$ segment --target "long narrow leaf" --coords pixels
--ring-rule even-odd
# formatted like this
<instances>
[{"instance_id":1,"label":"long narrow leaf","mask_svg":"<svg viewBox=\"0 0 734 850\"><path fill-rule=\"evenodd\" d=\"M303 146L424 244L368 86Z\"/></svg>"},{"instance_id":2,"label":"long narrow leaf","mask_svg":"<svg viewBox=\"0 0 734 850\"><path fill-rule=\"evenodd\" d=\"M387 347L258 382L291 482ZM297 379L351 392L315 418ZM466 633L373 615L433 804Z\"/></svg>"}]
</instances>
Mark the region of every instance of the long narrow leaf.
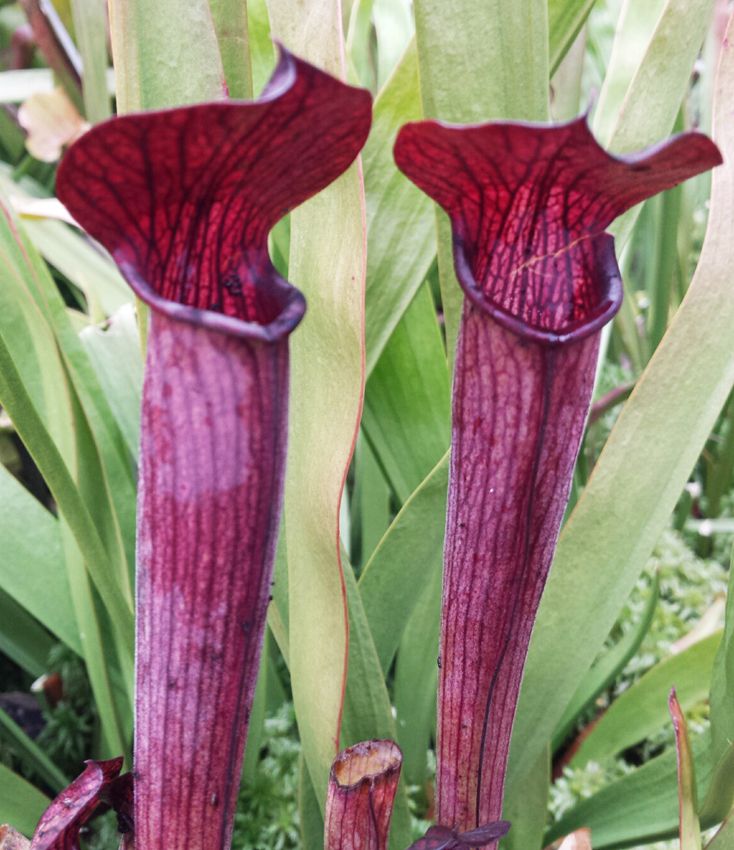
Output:
<instances>
[{"instance_id":1,"label":"long narrow leaf","mask_svg":"<svg viewBox=\"0 0 734 850\"><path fill-rule=\"evenodd\" d=\"M225 79L212 16L208 0L190 0L184 4L174 0L159 0L152 4L142 0L111 0L109 6L111 39L117 92L118 113L194 103L224 97Z\"/></svg>"},{"instance_id":2,"label":"long narrow leaf","mask_svg":"<svg viewBox=\"0 0 734 850\"><path fill-rule=\"evenodd\" d=\"M689 81L692 66L699 51L710 19L713 0L657 0L646 4L627 3L633 19L633 29L637 31L636 18L643 15L652 29L642 26L641 31L649 35L638 54L639 58L624 76L630 81L621 85L622 91L609 109L602 109L601 96L599 108L595 116L594 129L599 135L601 142L617 152L624 153L656 141L670 132ZM632 53L624 34L617 39L622 62ZM605 82L605 86L616 83L616 76ZM675 45L675 52L671 58L671 45ZM656 7L661 11L655 16Z\"/></svg>"},{"instance_id":3,"label":"long narrow leaf","mask_svg":"<svg viewBox=\"0 0 734 850\"><path fill-rule=\"evenodd\" d=\"M54 791L59 791L68 784L68 779L64 774L49 758L46 754L2 708L0 708L0 738L4 739L14 749L16 754L26 766L36 771Z\"/></svg>"},{"instance_id":4,"label":"long narrow leaf","mask_svg":"<svg viewBox=\"0 0 734 850\"><path fill-rule=\"evenodd\" d=\"M673 748L651 760L633 772L607 785L593 796L578 803L547 831L544 841L546 844L581 827L591 828L595 850L635 845L671 837L677 834L679 817L678 806L676 754ZM706 734L692 737L692 744L699 795L710 786L712 770L708 755L709 738ZM701 826L712 825L705 822Z\"/></svg>"},{"instance_id":5,"label":"long narrow leaf","mask_svg":"<svg viewBox=\"0 0 734 850\"><path fill-rule=\"evenodd\" d=\"M364 160L368 234L366 306L366 365L368 375L372 372L389 338L427 273L435 252L435 217L427 198L398 172L391 154L398 128L406 121L420 118L418 59L415 43L411 43L394 72L376 99L372 131L364 152Z\"/></svg>"},{"instance_id":6,"label":"long narrow leaf","mask_svg":"<svg viewBox=\"0 0 734 850\"><path fill-rule=\"evenodd\" d=\"M613 682L639 648L650 627L656 608L659 597L659 578L656 572L650 595L640 618L619 641L596 662L582 681L560 720L553 739L553 750L557 749L564 741L572 729L576 718L592 703L601 692Z\"/></svg>"},{"instance_id":7,"label":"long narrow leaf","mask_svg":"<svg viewBox=\"0 0 734 850\"><path fill-rule=\"evenodd\" d=\"M555 72L583 26L594 4L594 0L549 0L548 4L549 54L549 63L551 75Z\"/></svg>"},{"instance_id":8,"label":"long narrow leaf","mask_svg":"<svg viewBox=\"0 0 734 850\"><path fill-rule=\"evenodd\" d=\"M4 467L0 467L0 509L3 519L0 529L0 547L4 555L0 566L0 581L4 590L64 642L79 654L81 647L72 609L68 580L63 570L63 555L57 521ZM34 530L33 535L28 534L29 527Z\"/></svg>"},{"instance_id":9,"label":"long narrow leaf","mask_svg":"<svg viewBox=\"0 0 734 850\"><path fill-rule=\"evenodd\" d=\"M697 805L694 763L685 716L677 699L675 688L670 694L668 703L676 740L679 807L679 824L680 850L702 850L701 829L697 813Z\"/></svg>"},{"instance_id":10,"label":"long narrow leaf","mask_svg":"<svg viewBox=\"0 0 734 850\"><path fill-rule=\"evenodd\" d=\"M706 846L706 850L730 850L734 845L734 814L732 812L711 840Z\"/></svg>"},{"instance_id":11,"label":"long narrow leaf","mask_svg":"<svg viewBox=\"0 0 734 850\"><path fill-rule=\"evenodd\" d=\"M71 0L71 4L75 32L83 64L82 83L82 91L86 117L91 123L96 123L109 117L111 113L110 97L107 81L107 14L106 5L95 0Z\"/></svg>"},{"instance_id":12,"label":"long narrow leaf","mask_svg":"<svg viewBox=\"0 0 734 850\"><path fill-rule=\"evenodd\" d=\"M7 656L22 669L34 677L39 677L46 671L48 656L55 642L50 634L29 614L3 590L0 593L0 652Z\"/></svg>"},{"instance_id":13,"label":"long narrow leaf","mask_svg":"<svg viewBox=\"0 0 734 850\"><path fill-rule=\"evenodd\" d=\"M439 519L445 511L448 470L447 457L444 457L406 503L378 545L360 577L359 585L364 606L383 671L387 674L406 622L426 586L433 585L431 574L441 573L440 567L443 538L443 526Z\"/></svg>"},{"instance_id":14,"label":"long narrow leaf","mask_svg":"<svg viewBox=\"0 0 734 850\"><path fill-rule=\"evenodd\" d=\"M292 346L290 449L285 489L285 530L288 556L290 669L294 698L304 752L317 797L323 806L331 763L337 751L347 659L347 605L340 553L340 506L343 487L356 440L364 385L364 294L366 267L366 229L363 184L359 164L352 166L340 179L291 216L290 279L303 290L311 308ZM272 32L293 50L339 77L344 76L340 4L334 0L269 0Z\"/></svg>"},{"instance_id":15,"label":"long narrow leaf","mask_svg":"<svg viewBox=\"0 0 734 850\"><path fill-rule=\"evenodd\" d=\"M398 741L403 751L405 776L411 784L420 785L425 781L427 768L427 756L431 738L435 736L436 696L438 665L441 582L441 547L435 547L431 560L431 572L420 580L422 590L411 616L407 619L399 646L394 676L394 697L398 735Z\"/></svg>"},{"instance_id":16,"label":"long narrow leaf","mask_svg":"<svg viewBox=\"0 0 734 850\"><path fill-rule=\"evenodd\" d=\"M572 761L572 765L579 766L593 760L599 762L635 744L664 726L667 720L666 707L666 697L672 687L676 688L680 702L684 709L688 709L705 700L708 694L712 667L721 639L721 634L717 633L694 644L685 651L664 660L652 668L638 681L615 700L580 746Z\"/></svg>"},{"instance_id":17,"label":"long narrow leaf","mask_svg":"<svg viewBox=\"0 0 734 850\"><path fill-rule=\"evenodd\" d=\"M447 362L432 296L428 284L423 284L391 336L367 383L362 428L395 494L401 503L406 501L428 474L448 448L450 432L450 383Z\"/></svg>"},{"instance_id":18,"label":"long narrow leaf","mask_svg":"<svg viewBox=\"0 0 734 850\"><path fill-rule=\"evenodd\" d=\"M252 72L249 45L247 0L209 0L220 51L224 75L230 97L237 99L247 99L253 97Z\"/></svg>"},{"instance_id":19,"label":"long narrow leaf","mask_svg":"<svg viewBox=\"0 0 734 850\"><path fill-rule=\"evenodd\" d=\"M111 558L61 455L51 439L35 409L4 342L0 339L0 397L14 422L65 517L89 566L90 572L103 599L123 636L131 639L133 621L131 608L108 568Z\"/></svg>"},{"instance_id":20,"label":"long narrow leaf","mask_svg":"<svg viewBox=\"0 0 734 850\"><path fill-rule=\"evenodd\" d=\"M350 625L349 660L347 686L345 691L343 733L344 743L349 744L372 738L396 739L396 729L389 696L357 584L349 566L345 563L346 569L345 576L348 596ZM403 850L410 838L410 820L405 786L401 784L395 800L390 845L391 850Z\"/></svg>"},{"instance_id":21,"label":"long narrow leaf","mask_svg":"<svg viewBox=\"0 0 734 850\"><path fill-rule=\"evenodd\" d=\"M734 570L730 569L730 574L725 619L724 635L713 665L710 695L711 743L711 757L714 762L720 762L725 759L734 738L734 717L732 713L734 702ZM726 815L734 800L734 768L730 760L729 768L721 771L720 779L716 784L716 798L704 801L704 810L712 816L722 818Z\"/></svg>"}]
</instances>

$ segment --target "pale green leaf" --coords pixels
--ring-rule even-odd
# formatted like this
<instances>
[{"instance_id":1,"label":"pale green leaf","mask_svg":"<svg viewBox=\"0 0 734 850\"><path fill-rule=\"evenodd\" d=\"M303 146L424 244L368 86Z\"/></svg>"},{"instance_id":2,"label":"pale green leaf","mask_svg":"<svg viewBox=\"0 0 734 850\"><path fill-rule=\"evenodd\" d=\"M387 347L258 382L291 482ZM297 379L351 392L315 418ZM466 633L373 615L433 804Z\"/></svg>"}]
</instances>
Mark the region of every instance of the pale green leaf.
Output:
<instances>
[{"instance_id":1,"label":"pale green leaf","mask_svg":"<svg viewBox=\"0 0 734 850\"><path fill-rule=\"evenodd\" d=\"M345 562L345 573L349 610L349 659L347 685L345 695L341 746L348 746L365 740L382 739L396 740L397 735L390 700L359 590L350 566ZM404 780L400 782L394 804L390 837L390 850L403 850L410 841L410 820Z\"/></svg>"},{"instance_id":2,"label":"pale green leaf","mask_svg":"<svg viewBox=\"0 0 734 850\"><path fill-rule=\"evenodd\" d=\"M680 703L686 711L706 699L715 656L721 641L721 632L717 633L694 644L681 653L668 657L656 665L617 698L594 726L589 735L585 737L571 762L572 766L580 766L590 761L600 762L645 739L668 723L667 698L672 687L676 688Z\"/></svg>"},{"instance_id":3,"label":"pale green leaf","mask_svg":"<svg viewBox=\"0 0 734 850\"><path fill-rule=\"evenodd\" d=\"M246 745L242 771L242 781L247 784L252 784L255 779L260 757L260 752L263 736L266 708L268 701L268 681L270 677L270 666L269 649L270 635L266 629L261 655L260 666L258 673L254 696L248 720Z\"/></svg>"},{"instance_id":4,"label":"pale green leaf","mask_svg":"<svg viewBox=\"0 0 734 850\"><path fill-rule=\"evenodd\" d=\"M109 0L109 8L111 40L117 92L118 113L175 106L223 98L225 93L225 79L210 6L207 0L186 0L185 4L177 0Z\"/></svg>"},{"instance_id":5,"label":"pale green leaf","mask_svg":"<svg viewBox=\"0 0 734 850\"><path fill-rule=\"evenodd\" d=\"M604 90L616 84L616 69L611 69L605 80L594 122L594 129L601 143L619 153L634 151L658 141L670 132L689 82L693 64L700 49L710 20L714 0L654 0L642 4L628 0L627 9L632 21L629 34L627 28L615 38L615 52L619 53L624 80L623 91L612 96L608 108L603 105ZM639 32L647 37L640 49L628 44L632 32ZM655 7L660 9L659 17L654 17ZM630 67L629 55L634 62Z\"/></svg>"},{"instance_id":6,"label":"pale green leaf","mask_svg":"<svg viewBox=\"0 0 734 850\"><path fill-rule=\"evenodd\" d=\"M220 51L224 74L226 80L229 96L234 99L251 99L253 95L252 74L249 46L248 29L248 0L209 0Z\"/></svg>"},{"instance_id":7,"label":"pale green leaf","mask_svg":"<svg viewBox=\"0 0 734 850\"><path fill-rule=\"evenodd\" d=\"M247 5L249 40L248 44L252 69L252 86L253 94L257 95L261 92L273 69L275 61L274 47L270 33L270 25L267 7L265 0L248 0Z\"/></svg>"},{"instance_id":8,"label":"pale green leaf","mask_svg":"<svg viewBox=\"0 0 734 850\"><path fill-rule=\"evenodd\" d=\"M410 0L374 0L373 9L373 17L377 43L377 84L380 89L392 73L406 49L414 33L414 24Z\"/></svg>"},{"instance_id":9,"label":"pale green leaf","mask_svg":"<svg viewBox=\"0 0 734 850\"><path fill-rule=\"evenodd\" d=\"M350 511L350 548L351 560L358 565L363 565L374 550L388 527L392 518L390 489L370 447L362 435L358 441L353 465L354 485L349 505Z\"/></svg>"},{"instance_id":10,"label":"pale green leaf","mask_svg":"<svg viewBox=\"0 0 734 850\"><path fill-rule=\"evenodd\" d=\"M404 502L425 478L448 448L450 436L450 393L448 367L430 289L426 284L420 289L392 335L381 357L367 382L362 427L387 479L400 502Z\"/></svg>"},{"instance_id":11,"label":"pale green leaf","mask_svg":"<svg viewBox=\"0 0 734 850\"><path fill-rule=\"evenodd\" d=\"M354 82L371 89L376 89L376 69L375 64L372 13L375 0L354 0L349 15L349 22L347 27L346 44L347 56L350 68L350 76L354 78Z\"/></svg>"},{"instance_id":12,"label":"pale green leaf","mask_svg":"<svg viewBox=\"0 0 734 850\"><path fill-rule=\"evenodd\" d=\"M677 833L679 816L678 807L676 753L672 748L631 773L611 783L589 798L580 802L549 829L544 840L546 844L581 827L589 827L592 832L594 850L642 844L671 837ZM691 743L694 756L699 795L710 786L712 771L708 755L709 742L708 734L693 736Z\"/></svg>"},{"instance_id":13,"label":"pale green leaf","mask_svg":"<svg viewBox=\"0 0 734 850\"><path fill-rule=\"evenodd\" d=\"M291 214L289 279L304 292L310 310L291 340L290 446L285 491L285 528L288 562L289 610L289 658L293 693L303 750L317 797L323 806L330 766L337 750L347 656L346 598L339 547L340 531L339 507L358 429L364 383L364 292L366 263L365 248L364 191L359 169L356 164L325 190ZM333 74L344 77L340 5L334 0L269 0L271 30L289 49Z\"/></svg>"},{"instance_id":14,"label":"pale green leaf","mask_svg":"<svg viewBox=\"0 0 734 850\"><path fill-rule=\"evenodd\" d=\"M93 124L106 119L111 115L110 95L107 80L108 61L107 54L107 4L102 0L71 0L71 6L76 39L83 65L82 92L86 118Z\"/></svg>"},{"instance_id":15,"label":"pale green leaf","mask_svg":"<svg viewBox=\"0 0 734 850\"><path fill-rule=\"evenodd\" d=\"M549 60L551 74L556 71L567 53L584 24L596 0L548 0Z\"/></svg>"},{"instance_id":16,"label":"pale green leaf","mask_svg":"<svg viewBox=\"0 0 734 850\"><path fill-rule=\"evenodd\" d=\"M305 760L302 756L299 760L298 779L298 803L301 844L301 850L322 850L324 843L324 822L319 806L319 802L314 791L310 773L305 764Z\"/></svg>"},{"instance_id":17,"label":"pale green leaf","mask_svg":"<svg viewBox=\"0 0 734 850\"><path fill-rule=\"evenodd\" d=\"M731 745L734 740L734 716L732 710L734 703L734 570L730 569L729 584L727 595L724 636L714 662L710 695L711 747L711 760L722 762L727 769L722 770L720 780L716 785L716 799L707 799L704 803L704 809L715 817L723 817L734 802L734 751Z\"/></svg>"},{"instance_id":18,"label":"pale green leaf","mask_svg":"<svg viewBox=\"0 0 734 850\"><path fill-rule=\"evenodd\" d=\"M445 513L448 467L446 455L406 502L381 541L364 569L359 582L362 599L383 671L387 672L399 643L405 625L426 586L433 585L432 575L441 571L444 528L441 518Z\"/></svg>"},{"instance_id":19,"label":"pale green leaf","mask_svg":"<svg viewBox=\"0 0 734 850\"><path fill-rule=\"evenodd\" d=\"M429 270L435 251L435 218L430 199L409 181L396 167L392 152L397 131L405 122L421 119L417 53L413 42L375 101L372 127L364 152L364 173L367 207L368 238L366 308L366 324L367 374L371 373L387 342Z\"/></svg>"},{"instance_id":20,"label":"pale green leaf","mask_svg":"<svg viewBox=\"0 0 734 850\"><path fill-rule=\"evenodd\" d=\"M57 520L0 464L0 551L4 552L0 564L0 584L5 592L75 652L81 653L81 646L72 607L68 580L64 571L63 554ZM33 528L33 535L27 532Z\"/></svg>"},{"instance_id":21,"label":"pale green leaf","mask_svg":"<svg viewBox=\"0 0 734 850\"><path fill-rule=\"evenodd\" d=\"M91 361L103 390L122 433L131 458L137 457L139 437L140 409L143 374L143 363L139 342L139 333L133 304L127 304L112 315L106 327L89 326L81 332L80 339Z\"/></svg>"},{"instance_id":22,"label":"pale green leaf","mask_svg":"<svg viewBox=\"0 0 734 850\"><path fill-rule=\"evenodd\" d=\"M727 819L711 840L706 846L706 850L732 850L734 847L734 812L727 817Z\"/></svg>"},{"instance_id":23,"label":"pale green leaf","mask_svg":"<svg viewBox=\"0 0 734 850\"><path fill-rule=\"evenodd\" d=\"M608 145L612 138L615 127L619 121L621 108L636 72L643 62L653 34L667 0L650 0L644 3L637 3L632 0L625 0L620 12L611 54L603 84L595 111L594 129L602 144Z\"/></svg>"},{"instance_id":24,"label":"pale green leaf","mask_svg":"<svg viewBox=\"0 0 734 850\"><path fill-rule=\"evenodd\" d=\"M45 260L57 269L82 291L87 300L92 319L99 320L111 314L124 305L134 301L132 292L110 259L93 246L79 233L60 222L35 218L28 216L23 218L24 229Z\"/></svg>"},{"instance_id":25,"label":"pale green leaf","mask_svg":"<svg viewBox=\"0 0 734 850\"><path fill-rule=\"evenodd\" d=\"M436 706L442 576L441 563L442 547L438 545L419 583L420 595L410 616L402 615L407 621L404 626L397 656L394 678L394 697L396 712L398 742L403 752L403 772L408 782L419 786L425 782L427 769L427 754L431 739L435 732ZM394 561L393 571L398 572L403 565Z\"/></svg>"},{"instance_id":26,"label":"pale green leaf","mask_svg":"<svg viewBox=\"0 0 734 850\"><path fill-rule=\"evenodd\" d=\"M641 617L625 634L621 639L598 660L583 679L567 707L559 723L553 739L553 751L561 746L573 728L576 719L595 699L605 688L612 684L639 648L651 625L659 597L659 577L656 572L652 589Z\"/></svg>"},{"instance_id":27,"label":"pale green leaf","mask_svg":"<svg viewBox=\"0 0 734 850\"><path fill-rule=\"evenodd\" d=\"M515 798L503 809L503 817L509 820L512 825L510 831L500 844L501 850L539 850L544 846L543 837L546 825L549 793L549 780L551 772L551 757L549 748L545 748L531 772L522 798ZM573 850L582 850L581 846ZM566 850L562 847L558 850Z\"/></svg>"},{"instance_id":28,"label":"pale green leaf","mask_svg":"<svg viewBox=\"0 0 734 850\"><path fill-rule=\"evenodd\" d=\"M548 13L546 0L520 0L511 4L500 0L415 0L416 34L419 58L421 94L425 116L460 123L469 123L499 119L546 120L548 116ZM463 296L454 275L450 227L446 215L438 211L438 258L449 361L453 361Z\"/></svg>"}]
</instances>

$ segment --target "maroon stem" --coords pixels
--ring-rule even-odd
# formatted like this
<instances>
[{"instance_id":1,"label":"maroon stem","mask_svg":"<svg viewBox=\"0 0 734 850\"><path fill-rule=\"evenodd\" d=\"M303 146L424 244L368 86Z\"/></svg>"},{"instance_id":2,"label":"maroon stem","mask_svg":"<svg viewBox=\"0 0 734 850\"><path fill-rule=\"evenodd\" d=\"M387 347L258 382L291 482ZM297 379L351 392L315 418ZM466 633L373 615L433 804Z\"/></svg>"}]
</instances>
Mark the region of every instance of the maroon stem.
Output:
<instances>
[{"instance_id":1,"label":"maroon stem","mask_svg":"<svg viewBox=\"0 0 734 850\"><path fill-rule=\"evenodd\" d=\"M142 411L141 475L139 505L135 767L135 845L142 849L185 847L189 850L212 850L229 846L247 728L261 648L278 524L285 456L288 368L287 337L271 343L226 334L153 312Z\"/></svg>"},{"instance_id":2,"label":"maroon stem","mask_svg":"<svg viewBox=\"0 0 734 850\"><path fill-rule=\"evenodd\" d=\"M458 342L453 405L453 431L445 553L438 730L437 821L463 831L501 818L503 785L513 721L532 626L555 547L591 397L599 342L598 333L558 346L523 340L467 301Z\"/></svg>"},{"instance_id":3,"label":"maroon stem","mask_svg":"<svg viewBox=\"0 0 734 850\"><path fill-rule=\"evenodd\" d=\"M268 255L267 234L280 218L334 180L353 162L368 135L372 98L282 50L279 62L261 97L253 103L221 102L121 117L96 126L69 149L56 177L59 196L79 222L112 253L126 279L152 310L143 398L138 515L134 826L136 850L224 850L228 849L268 601L281 501L285 456L288 380L288 335L304 315L304 298L276 273Z\"/></svg>"},{"instance_id":4,"label":"maroon stem","mask_svg":"<svg viewBox=\"0 0 734 850\"><path fill-rule=\"evenodd\" d=\"M612 239L605 231L614 218L644 199L722 161L714 143L699 134L684 134L646 151L619 158L606 153L592 137L584 116L566 124L546 125L498 122L462 127L429 120L404 126L396 139L395 158L402 171L446 210L452 221L456 275L467 296L458 345L454 383L453 430L446 537L439 693L437 814L440 828L466 833L497 821L501 814L504 780L513 721L530 635L563 516L592 391L600 330L618 310L623 292Z\"/></svg>"},{"instance_id":5,"label":"maroon stem","mask_svg":"<svg viewBox=\"0 0 734 850\"><path fill-rule=\"evenodd\" d=\"M388 740L376 740L357 744L341 752L334 761L330 774L325 815L325 850L386 850L388 842L393 805L402 763L402 754L396 744Z\"/></svg>"}]
</instances>

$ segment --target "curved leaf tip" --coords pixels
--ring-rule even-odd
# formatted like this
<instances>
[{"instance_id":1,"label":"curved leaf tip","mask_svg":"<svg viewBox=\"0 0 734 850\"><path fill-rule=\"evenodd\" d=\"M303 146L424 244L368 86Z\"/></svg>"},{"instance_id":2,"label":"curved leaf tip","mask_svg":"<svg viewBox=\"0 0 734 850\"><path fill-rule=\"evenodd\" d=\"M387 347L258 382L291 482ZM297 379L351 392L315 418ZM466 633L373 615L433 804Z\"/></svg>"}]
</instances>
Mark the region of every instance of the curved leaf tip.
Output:
<instances>
[{"instance_id":1,"label":"curved leaf tip","mask_svg":"<svg viewBox=\"0 0 734 850\"><path fill-rule=\"evenodd\" d=\"M371 97L367 91L353 88L282 49L279 62L261 97L253 102L218 102L114 118L95 127L70 148L58 171L57 194L81 225L110 251L137 294L156 309L175 318L241 336L274 341L293 330L305 311L304 297L277 274L267 253L267 234L282 216L329 184L351 164L366 141L371 121Z\"/></svg>"},{"instance_id":2,"label":"curved leaf tip","mask_svg":"<svg viewBox=\"0 0 734 850\"><path fill-rule=\"evenodd\" d=\"M556 344L588 336L608 321L620 307L622 288L611 239L604 231L619 214L647 198L721 162L721 155L713 142L699 133L686 133L641 153L623 157L612 156L598 145L584 116L562 125L495 122L471 126L456 126L430 120L406 125L398 135L394 151L397 164L406 175L447 211L453 223L456 274L470 301L512 331L545 344Z\"/></svg>"},{"instance_id":3,"label":"curved leaf tip","mask_svg":"<svg viewBox=\"0 0 734 850\"><path fill-rule=\"evenodd\" d=\"M79 834L81 829L94 814L100 804L106 801L106 793L111 785L117 779L124 760L120 757L105 761L87 761L84 772L56 797L41 817L31 841L30 850L79 850Z\"/></svg>"}]
</instances>

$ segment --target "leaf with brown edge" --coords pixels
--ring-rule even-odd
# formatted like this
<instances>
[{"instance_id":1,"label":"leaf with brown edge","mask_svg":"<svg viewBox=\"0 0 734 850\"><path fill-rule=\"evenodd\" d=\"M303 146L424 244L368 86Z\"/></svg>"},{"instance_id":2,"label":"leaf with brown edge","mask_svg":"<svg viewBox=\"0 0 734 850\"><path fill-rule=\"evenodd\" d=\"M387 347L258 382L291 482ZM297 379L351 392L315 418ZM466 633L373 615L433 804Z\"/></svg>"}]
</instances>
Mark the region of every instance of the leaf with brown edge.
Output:
<instances>
[{"instance_id":1,"label":"leaf with brown edge","mask_svg":"<svg viewBox=\"0 0 734 850\"><path fill-rule=\"evenodd\" d=\"M455 365L452 450L445 549L437 755L437 820L465 829L500 818L510 737L531 630L554 551L588 410L596 367L600 329L620 307L622 288L612 237L604 231L616 216L648 197L722 162L715 144L698 133L685 134L639 154L619 158L609 155L594 140L583 117L559 126L503 122L461 127L428 120L402 128L394 149L399 168L448 212L452 222L456 273L466 295Z\"/></svg>"},{"instance_id":2,"label":"leaf with brown edge","mask_svg":"<svg viewBox=\"0 0 734 850\"><path fill-rule=\"evenodd\" d=\"M275 272L268 253L267 233L282 216L331 182L352 163L366 139L371 119L371 97L281 49L280 61L261 97L252 103L218 102L118 118L97 126L69 149L56 179L59 195L79 223L109 250L130 285L152 308L143 393L138 506L135 765L135 843L146 850L180 847L203 850L229 847L244 746L260 657L281 507L286 450L289 373L289 336L305 312L304 296Z\"/></svg>"},{"instance_id":3,"label":"leaf with brown edge","mask_svg":"<svg viewBox=\"0 0 734 850\"><path fill-rule=\"evenodd\" d=\"M31 841L30 850L80 850L79 837L80 830L94 814L98 807L103 802L103 796L110 783L116 779L123 764L122 757L104 761L87 761L85 771L56 797L41 818Z\"/></svg>"},{"instance_id":4,"label":"leaf with brown edge","mask_svg":"<svg viewBox=\"0 0 734 850\"><path fill-rule=\"evenodd\" d=\"M677 763L679 810L679 826L680 850L702 850L701 829L697 812L697 801L694 758L689 737L686 719L677 697L675 687L669 693L668 706L675 734Z\"/></svg>"},{"instance_id":5,"label":"leaf with brown edge","mask_svg":"<svg viewBox=\"0 0 734 850\"><path fill-rule=\"evenodd\" d=\"M317 799L323 808L331 764L339 748L349 651L348 565L342 556L340 504L359 429L365 380L364 326L366 255L364 186L359 162L291 218L289 271L309 299L311 313L292 343L294 377L292 399L294 413L290 434L294 437L289 454L285 493L285 547L287 556L289 655L292 691L303 752ZM267 0L271 31L286 43L343 80L347 76L342 27L341 5L333 0ZM387 737L392 719L383 682L371 676L367 684L372 708L381 715L380 737ZM393 833L407 823L407 802L404 794L397 794ZM318 675L314 675L314 660L318 658Z\"/></svg>"}]
</instances>

